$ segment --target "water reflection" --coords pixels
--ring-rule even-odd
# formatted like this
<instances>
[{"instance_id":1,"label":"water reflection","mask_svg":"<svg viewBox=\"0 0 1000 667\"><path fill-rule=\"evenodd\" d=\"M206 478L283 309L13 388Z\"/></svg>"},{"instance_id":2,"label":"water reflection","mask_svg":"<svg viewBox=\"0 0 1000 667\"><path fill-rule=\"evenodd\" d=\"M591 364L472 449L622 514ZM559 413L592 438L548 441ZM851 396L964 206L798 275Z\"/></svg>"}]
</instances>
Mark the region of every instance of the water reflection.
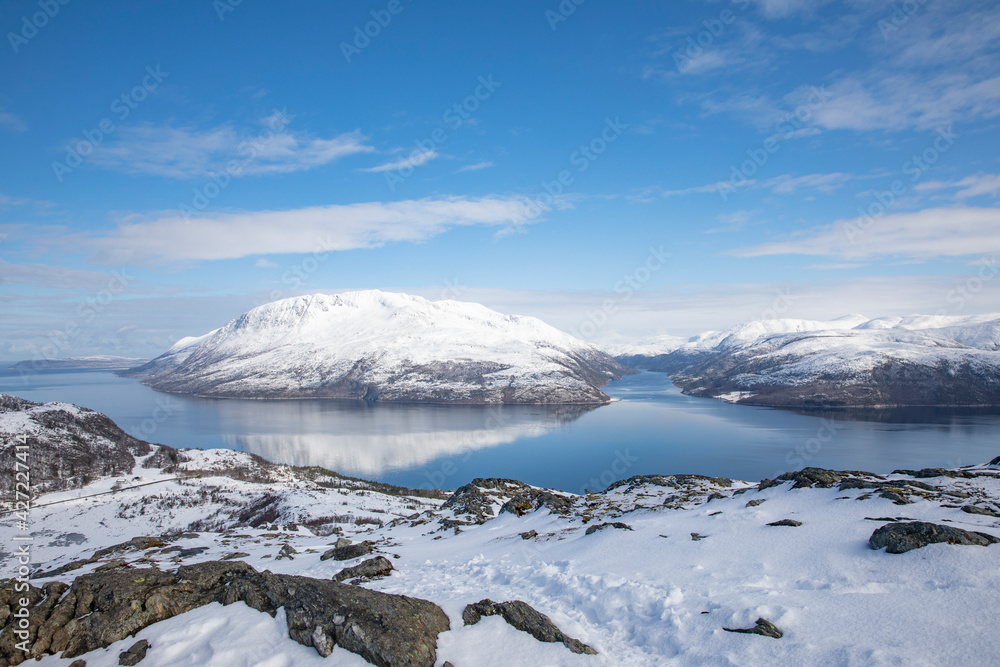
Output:
<instances>
[{"instance_id":1,"label":"water reflection","mask_svg":"<svg viewBox=\"0 0 1000 667\"><path fill-rule=\"evenodd\" d=\"M217 405L223 439L228 447L255 453L269 460L300 466L316 466L362 476L376 477L395 470L410 469L445 456L455 456L528 438L539 437L564 426L593 410L595 406L427 406L318 401L259 402L226 400Z\"/></svg>"}]
</instances>

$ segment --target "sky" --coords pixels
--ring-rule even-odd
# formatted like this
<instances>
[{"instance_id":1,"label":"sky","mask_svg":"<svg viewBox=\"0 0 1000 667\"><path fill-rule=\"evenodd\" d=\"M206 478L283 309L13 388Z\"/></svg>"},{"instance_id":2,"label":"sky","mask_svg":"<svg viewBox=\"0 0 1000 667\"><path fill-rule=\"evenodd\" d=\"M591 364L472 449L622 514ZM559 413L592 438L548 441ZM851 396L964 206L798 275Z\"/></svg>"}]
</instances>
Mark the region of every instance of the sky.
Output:
<instances>
[{"instance_id":1,"label":"sky","mask_svg":"<svg viewBox=\"0 0 1000 667\"><path fill-rule=\"evenodd\" d=\"M53 358L93 354L155 357L180 337L208 332L256 305L302 294L372 288L477 302L506 313L533 315L594 343L697 333L759 318L979 314L1000 311L1000 150L1000 9L989 0L677 0L672 2L573 0L319 2L0 0L0 359Z\"/></svg>"}]
</instances>

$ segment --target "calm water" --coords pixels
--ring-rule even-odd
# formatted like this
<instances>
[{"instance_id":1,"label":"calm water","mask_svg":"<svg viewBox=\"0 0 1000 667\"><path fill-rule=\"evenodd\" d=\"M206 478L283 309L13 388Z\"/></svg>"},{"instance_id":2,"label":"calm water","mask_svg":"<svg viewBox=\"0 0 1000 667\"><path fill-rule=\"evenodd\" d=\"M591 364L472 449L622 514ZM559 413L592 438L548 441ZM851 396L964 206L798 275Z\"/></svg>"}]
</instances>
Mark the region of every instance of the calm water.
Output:
<instances>
[{"instance_id":1,"label":"calm water","mask_svg":"<svg viewBox=\"0 0 1000 667\"><path fill-rule=\"evenodd\" d=\"M510 477L534 484L578 492L585 488L602 489L613 481L636 474L692 472L754 481L806 465L887 472L898 467L957 466L985 462L1000 454L1000 413L972 410L900 410L807 414L726 404L720 401L683 396L663 374L642 373L611 384L605 391L621 401L597 408L515 406L493 407L365 404L327 400L271 401L204 399L164 394L106 372L46 372L25 377L0 369L0 391L35 401L66 401L106 413L132 436L177 447L230 448L251 451L275 462L321 466L347 474L415 487L454 488L476 477Z\"/></svg>"}]
</instances>

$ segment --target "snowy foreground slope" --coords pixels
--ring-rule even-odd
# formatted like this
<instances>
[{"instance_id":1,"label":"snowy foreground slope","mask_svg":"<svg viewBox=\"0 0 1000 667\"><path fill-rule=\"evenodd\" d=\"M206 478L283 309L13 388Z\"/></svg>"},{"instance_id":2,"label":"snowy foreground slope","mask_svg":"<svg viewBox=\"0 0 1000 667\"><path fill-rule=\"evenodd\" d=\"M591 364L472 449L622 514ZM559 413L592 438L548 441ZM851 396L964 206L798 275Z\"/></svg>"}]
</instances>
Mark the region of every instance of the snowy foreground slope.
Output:
<instances>
[{"instance_id":1,"label":"snowy foreground slope","mask_svg":"<svg viewBox=\"0 0 1000 667\"><path fill-rule=\"evenodd\" d=\"M721 398L732 402L782 407L824 407L916 405L980 406L1000 404L1000 315L964 317L921 316L869 319L853 314L830 322L787 319L748 322L720 332L707 332L682 343L666 340L659 350L644 346L617 346L612 350L623 364L669 373L686 394Z\"/></svg>"},{"instance_id":2,"label":"snowy foreground slope","mask_svg":"<svg viewBox=\"0 0 1000 667\"><path fill-rule=\"evenodd\" d=\"M534 318L499 314L478 304L449 301L432 302L419 297L372 290L334 295L316 294L277 301L256 308L202 337L183 339L158 358L127 373L158 390L218 397L279 398L331 397L387 401L461 403L555 403L602 404L610 399L599 390L610 380L620 378L629 371L601 351Z\"/></svg>"},{"instance_id":3,"label":"snowy foreground slope","mask_svg":"<svg viewBox=\"0 0 1000 667\"><path fill-rule=\"evenodd\" d=\"M449 495L413 492L345 478L324 471L272 465L250 455L224 450L178 450L152 445L149 454L134 457L134 470L37 497L31 515L34 602L33 641L43 667L85 660L88 667L119 665L119 655L145 639L143 666L350 665L380 664L473 665L985 665L999 662L1000 546L961 545L958 536L897 554L906 536L881 549L871 547L872 534L928 523L986 545L1000 536L1000 457L990 465L877 474L809 469L759 484L691 475L637 476L583 496L534 488L512 480L476 480ZM0 423L0 454L10 459L13 436L29 425L31 447L73 449L74 438L58 439L72 415L63 404L14 406L9 396ZM498 615L479 617L467 607L486 598L496 602L521 601L546 617L567 640L542 642ZM11 633L11 580L0 584L0 665L20 661ZM1 563L13 573L18 521L6 512L0 519ZM399 607L432 620L419 657L413 634L425 621L393 622ZM726 632L754 627L759 617L776 626L782 637ZM396 648L404 635L410 643L389 659L376 658ZM76 647L59 657L48 652L66 644ZM381 605L378 622L363 605ZM597 654L573 653L585 644Z\"/></svg>"}]
</instances>

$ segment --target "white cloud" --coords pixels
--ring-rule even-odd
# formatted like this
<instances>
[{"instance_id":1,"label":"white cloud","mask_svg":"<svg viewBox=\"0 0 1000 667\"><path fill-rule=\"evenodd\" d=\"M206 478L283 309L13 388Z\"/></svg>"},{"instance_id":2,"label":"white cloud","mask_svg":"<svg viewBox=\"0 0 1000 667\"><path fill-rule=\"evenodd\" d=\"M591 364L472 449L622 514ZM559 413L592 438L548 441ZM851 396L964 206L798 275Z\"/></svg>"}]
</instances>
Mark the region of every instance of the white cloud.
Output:
<instances>
[{"instance_id":1,"label":"white cloud","mask_svg":"<svg viewBox=\"0 0 1000 667\"><path fill-rule=\"evenodd\" d=\"M349 155L373 151L360 131L344 133L329 139L323 139L285 130L288 120L273 115L262 120L263 127L240 134L232 126L224 125L206 130L150 125L123 128L106 144L98 148L91 159L97 165L128 173L145 173L180 179L205 176L223 171L234 161L238 166L238 175L256 175L293 172L311 169Z\"/></svg>"},{"instance_id":2,"label":"white cloud","mask_svg":"<svg viewBox=\"0 0 1000 667\"><path fill-rule=\"evenodd\" d=\"M407 157L385 163L374 167L359 169L358 171L369 173L378 173L390 171L394 171L405 168L416 168L440 156L435 150L416 150Z\"/></svg>"},{"instance_id":3,"label":"white cloud","mask_svg":"<svg viewBox=\"0 0 1000 667\"><path fill-rule=\"evenodd\" d=\"M484 161L476 163L463 166L457 170L458 173L482 170L483 169L489 168L494 166L494 163L490 161Z\"/></svg>"},{"instance_id":4,"label":"white cloud","mask_svg":"<svg viewBox=\"0 0 1000 667\"><path fill-rule=\"evenodd\" d=\"M18 116L8 112L0 111L0 126L12 132L19 133L23 132L27 130L27 124Z\"/></svg>"},{"instance_id":5,"label":"white cloud","mask_svg":"<svg viewBox=\"0 0 1000 667\"><path fill-rule=\"evenodd\" d=\"M264 258L260 258L255 262L254 266L258 268L275 268L279 265Z\"/></svg>"},{"instance_id":6,"label":"white cloud","mask_svg":"<svg viewBox=\"0 0 1000 667\"><path fill-rule=\"evenodd\" d=\"M982 195L990 195L995 196L1000 195L1000 174L979 174L966 177L960 180L948 182L936 181L922 183L916 186L916 190L921 191L951 189L960 189L952 195L959 200Z\"/></svg>"},{"instance_id":7,"label":"white cloud","mask_svg":"<svg viewBox=\"0 0 1000 667\"><path fill-rule=\"evenodd\" d=\"M915 212L891 214L873 218L845 219L785 241L767 243L734 251L735 255L746 256L786 255L791 254L837 257L852 260L892 257L910 259L924 259L981 255L1000 251L1000 208L949 207L927 209Z\"/></svg>"},{"instance_id":8,"label":"white cloud","mask_svg":"<svg viewBox=\"0 0 1000 667\"><path fill-rule=\"evenodd\" d=\"M187 219L176 213L148 218L133 215L120 220L116 230L102 237L85 241L95 249L97 261L115 264L158 258L171 261L228 259L267 254L323 252L375 247L394 242L420 242L454 227L474 225L497 226L516 224L536 218L534 204L525 198L493 196L481 198L429 198L386 203L378 202L310 207L283 211L253 211L211 214Z\"/></svg>"}]
</instances>

